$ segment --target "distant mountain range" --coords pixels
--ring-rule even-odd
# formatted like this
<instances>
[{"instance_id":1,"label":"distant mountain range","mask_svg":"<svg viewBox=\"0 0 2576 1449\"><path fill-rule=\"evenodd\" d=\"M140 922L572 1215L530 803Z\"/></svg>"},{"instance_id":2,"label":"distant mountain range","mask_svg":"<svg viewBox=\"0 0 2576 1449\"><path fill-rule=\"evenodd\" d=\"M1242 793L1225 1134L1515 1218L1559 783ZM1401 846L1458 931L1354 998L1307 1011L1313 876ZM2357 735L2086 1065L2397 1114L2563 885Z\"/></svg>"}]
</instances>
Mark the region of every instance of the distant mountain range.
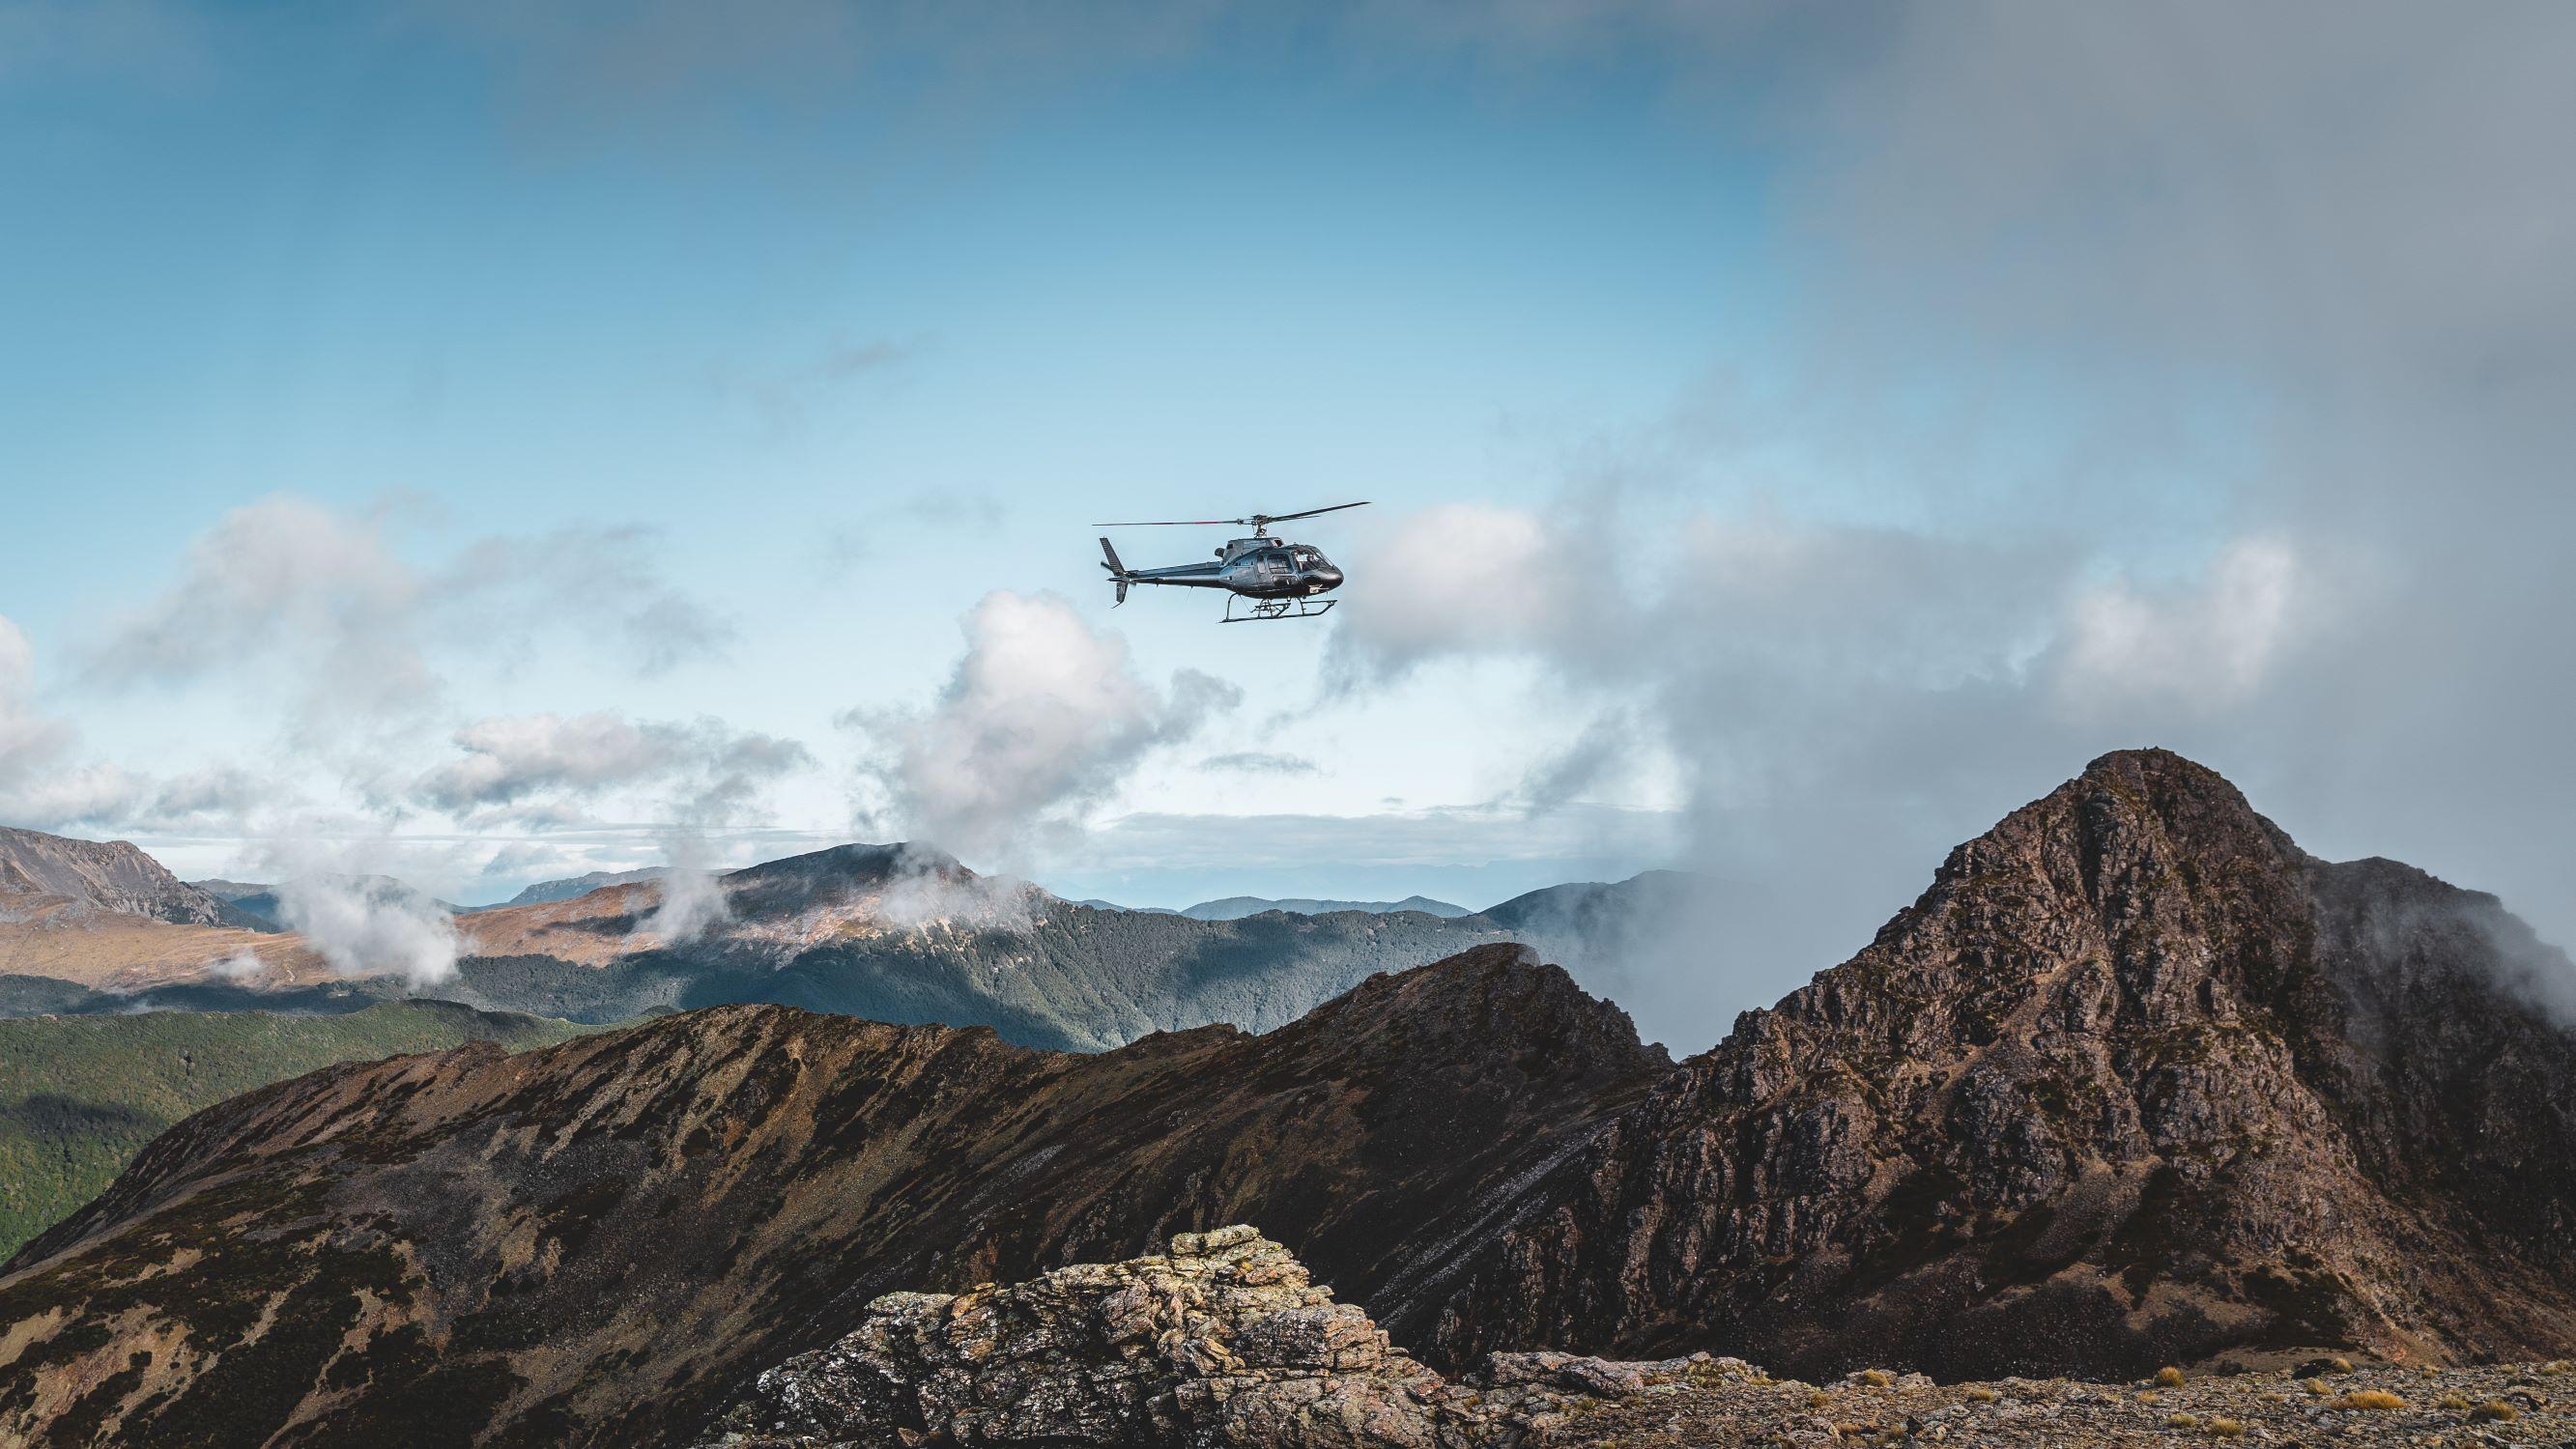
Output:
<instances>
[{"instance_id":1,"label":"distant mountain range","mask_svg":"<svg viewBox=\"0 0 2576 1449\"><path fill-rule=\"evenodd\" d=\"M50 931L52 954L12 952L9 926L0 923L0 1013L243 1008L346 1012L377 1000L428 994L482 1008L604 1024L666 1009L760 1000L897 1022L989 1025L1016 1043L1098 1051L1153 1032L1224 1022L1258 1031L1284 1024L1375 972L1417 965L1487 941L1520 940L1569 963L1581 979L1595 953L1578 934L1613 917L1620 886L1567 887L1605 904L1548 910L1549 891L1506 902L1507 919L1427 901L1386 903L1389 909L1303 910L1339 902L1213 902L1205 910L1259 904L1261 910L1206 916L1100 908L1062 900L1026 883L979 876L927 847L848 845L708 877L629 871L574 894L578 881L530 887L542 899L462 913L386 877L313 878L371 901L454 913L462 954L452 978L419 987L397 976L339 976L295 935L283 934L279 887L233 881L156 885L153 900L195 901L234 925L180 938L139 916L95 909L83 918L91 932ZM52 856L111 849L65 840Z\"/></svg>"},{"instance_id":2,"label":"distant mountain range","mask_svg":"<svg viewBox=\"0 0 2576 1449\"><path fill-rule=\"evenodd\" d=\"M1491 1349L1740 1354L1814 1382L1867 1366L1953 1377L2142 1377L2163 1365L2294 1364L2329 1351L2410 1363L2558 1359L2576 1349L2576 1036L2530 993L2574 969L2489 898L2391 861L2312 858L2214 773L2160 750L2117 753L1958 848L1862 951L1679 1065L1640 1043L1622 1012L1500 942L1363 982L1267 1036L1208 1026L1083 1055L1023 1049L988 1033L735 1004L509 1056L491 1045L329 1070L232 1100L171 1128L103 1195L0 1266L0 1322L24 1325L0 1371L0 1440L61 1442L270 1441L686 1444L759 1370L848 1334L886 1290L952 1290L1159 1250L1175 1233L1256 1222L1434 1364L1468 1365ZM796 902L849 907L845 882L910 876L865 850L816 856L733 894L743 918L812 925ZM1218 932L1241 926L1055 905L1070 940L1106 927ZM1345 914L1253 917L1275 933L1451 922ZM1536 905L1577 914L1617 902L1579 889ZM2081 1423L2036 1429L2029 1443L2085 1441ZM1964 1423L2015 1433L2011 1401Z\"/></svg>"},{"instance_id":3,"label":"distant mountain range","mask_svg":"<svg viewBox=\"0 0 2576 1449\"><path fill-rule=\"evenodd\" d=\"M632 883L656 878L665 872L659 867L620 871L595 871L576 877L543 881L529 885L507 901L492 905L465 908L469 913L571 899L608 886Z\"/></svg>"},{"instance_id":4,"label":"distant mountain range","mask_svg":"<svg viewBox=\"0 0 2576 1449\"><path fill-rule=\"evenodd\" d=\"M1198 920L1234 920L1272 910L1293 914L1316 915L1350 911L1379 914L1414 911L1449 919L1475 914L1467 908L1417 895L1398 901L1358 901L1297 898L1274 899L1240 896L1202 902L1183 909L1177 913Z\"/></svg>"},{"instance_id":5,"label":"distant mountain range","mask_svg":"<svg viewBox=\"0 0 2576 1449\"><path fill-rule=\"evenodd\" d=\"M650 1008L763 1000L896 1022L985 1024L1026 1045L1097 1051L1152 1032L1226 1022L1257 1031L1283 1024L1376 971L1401 968L1512 934L1505 927L1470 916L1275 913L1223 920L1098 908L1058 899L1026 883L978 876L939 852L917 847L852 845L766 863L716 877L706 888L713 918L684 940L655 924L669 886L659 878L603 888L569 900L498 910L468 918L474 949L445 993L486 1006L592 1021L619 1020Z\"/></svg>"}]
</instances>

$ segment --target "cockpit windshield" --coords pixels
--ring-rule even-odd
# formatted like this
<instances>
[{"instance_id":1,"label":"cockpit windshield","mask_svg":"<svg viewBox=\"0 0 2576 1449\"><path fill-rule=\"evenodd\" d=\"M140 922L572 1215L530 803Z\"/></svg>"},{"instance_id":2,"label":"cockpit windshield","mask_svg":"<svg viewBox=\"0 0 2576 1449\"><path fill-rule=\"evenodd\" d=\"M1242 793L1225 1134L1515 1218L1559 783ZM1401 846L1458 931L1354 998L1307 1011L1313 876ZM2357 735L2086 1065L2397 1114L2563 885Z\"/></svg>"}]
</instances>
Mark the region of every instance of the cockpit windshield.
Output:
<instances>
[{"instance_id":1,"label":"cockpit windshield","mask_svg":"<svg viewBox=\"0 0 2576 1449\"><path fill-rule=\"evenodd\" d=\"M1311 547L1301 547L1294 551L1293 558L1295 566L1301 570L1310 570L1321 566L1326 562L1319 551Z\"/></svg>"}]
</instances>

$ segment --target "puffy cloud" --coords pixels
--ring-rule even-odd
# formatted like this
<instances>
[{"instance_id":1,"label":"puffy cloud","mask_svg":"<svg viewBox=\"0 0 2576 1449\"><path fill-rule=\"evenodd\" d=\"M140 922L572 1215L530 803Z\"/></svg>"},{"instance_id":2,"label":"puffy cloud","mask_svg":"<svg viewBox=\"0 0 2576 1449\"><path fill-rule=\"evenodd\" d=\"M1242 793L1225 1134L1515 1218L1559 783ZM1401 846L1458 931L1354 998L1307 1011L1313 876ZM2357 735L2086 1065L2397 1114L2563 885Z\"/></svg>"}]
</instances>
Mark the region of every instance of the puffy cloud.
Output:
<instances>
[{"instance_id":1,"label":"puffy cloud","mask_svg":"<svg viewBox=\"0 0 2576 1449\"><path fill-rule=\"evenodd\" d=\"M2241 704L2259 692L2300 623L2300 570L2292 548L2275 539L2240 539L2225 547L2193 586L2159 591L2140 590L2123 579L2087 589L2074 600L2066 626L2065 655L2057 685L2061 698L2078 709L2101 711L2145 700L2171 699L2208 713Z\"/></svg>"},{"instance_id":2,"label":"puffy cloud","mask_svg":"<svg viewBox=\"0 0 2576 1449\"><path fill-rule=\"evenodd\" d=\"M659 898L654 909L637 922L635 935L657 937L664 945L693 941L731 916L730 901L709 865L710 850L703 834L691 829L666 832L662 842L667 864L658 879Z\"/></svg>"},{"instance_id":3,"label":"puffy cloud","mask_svg":"<svg viewBox=\"0 0 2576 1449\"><path fill-rule=\"evenodd\" d=\"M461 815L515 803L540 794L584 800L612 790L669 785L679 790L678 813L694 818L732 815L762 783L813 762L801 743L756 732L737 731L710 717L687 723L635 722L604 711L572 716L544 714L487 717L464 726L454 737L462 757L427 771L414 782L413 796L425 805Z\"/></svg>"},{"instance_id":4,"label":"puffy cloud","mask_svg":"<svg viewBox=\"0 0 2576 1449\"><path fill-rule=\"evenodd\" d=\"M435 678L420 650L417 619L427 590L424 581L386 547L379 520L346 516L301 500L279 497L232 511L192 544L184 576L160 598L127 616L94 651L89 665L92 678L111 685L190 678L209 670L282 653L296 657L317 696L367 710L414 705L435 692Z\"/></svg>"},{"instance_id":5,"label":"puffy cloud","mask_svg":"<svg viewBox=\"0 0 2576 1449\"><path fill-rule=\"evenodd\" d=\"M1233 685L1190 669L1176 672L1168 688L1158 689L1138 674L1122 636L1095 628L1061 595L988 593L964 621L967 647L940 696L927 709L854 711L844 719L863 736L862 815L980 862L1010 859L1112 792L1147 751L1191 736L1208 717L1240 702Z\"/></svg>"},{"instance_id":6,"label":"puffy cloud","mask_svg":"<svg viewBox=\"0 0 2576 1449\"><path fill-rule=\"evenodd\" d=\"M656 835L666 863L657 906L636 929L672 944L693 939L728 916L727 900L714 882L707 833L751 814L763 785L815 762L802 743L756 732L737 731L710 717L687 723L632 721L606 712L566 717L553 714L485 718L469 724L455 735L462 756L422 774L413 786L413 797L425 805L470 818L505 816L523 827L569 824L573 806L618 791L659 796L669 821ZM523 857L496 855L483 872L489 877L521 871Z\"/></svg>"},{"instance_id":7,"label":"puffy cloud","mask_svg":"<svg viewBox=\"0 0 2576 1449\"><path fill-rule=\"evenodd\" d=\"M388 508L349 514L283 495L233 510L192 544L182 578L163 595L125 616L91 652L86 673L94 684L182 683L210 673L266 666L300 687L307 733L335 724L407 721L444 692L447 680L433 656L457 640L529 635L542 625L623 643L625 663L646 674L721 648L729 627L655 576L644 558L650 535L639 529L568 530L474 540L438 567L416 566L398 546L401 516Z\"/></svg>"},{"instance_id":8,"label":"puffy cloud","mask_svg":"<svg viewBox=\"0 0 2576 1449\"><path fill-rule=\"evenodd\" d=\"M299 934L342 975L399 975L414 986L436 985L454 975L461 945L452 917L432 899L383 877L311 872L277 886L279 922Z\"/></svg>"},{"instance_id":9,"label":"puffy cloud","mask_svg":"<svg viewBox=\"0 0 2576 1449\"><path fill-rule=\"evenodd\" d=\"M674 740L605 712L567 718L556 714L483 718L464 727L454 737L464 756L421 775L413 793L425 804L457 814L516 801L538 791L567 790L586 793L611 785L626 785L664 772L674 763Z\"/></svg>"},{"instance_id":10,"label":"puffy cloud","mask_svg":"<svg viewBox=\"0 0 2576 1449\"><path fill-rule=\"evenodd\" d=\"M0 822L50 830L93 828L124 832L236 830L251 810L280 798L280 786L235 767L206 768L165 779L132 773L112 763L80 758L77 733L67 721L42 712L35 703L35 651L21 628L0 615Z\"/></svg>"},{"instance_id":11,"label":"puffy cloud","mask_svg":"<svg viewBox=\"0 0 2576 1449\"><path fill-rule=\"evenodd\" d=\"M1334 641L1343 662L1363 661L1379 674L1399 673L1428 657L1457 651L1570 650L1578 646L1604 593L1614 596L1626 586L1624 571L1589 567L1606 561L1598 540L1526 510L1454 503L1405 515L1354 559L1350 599L1367 605L1348 614Z\"/></svg>"}]
</instances>

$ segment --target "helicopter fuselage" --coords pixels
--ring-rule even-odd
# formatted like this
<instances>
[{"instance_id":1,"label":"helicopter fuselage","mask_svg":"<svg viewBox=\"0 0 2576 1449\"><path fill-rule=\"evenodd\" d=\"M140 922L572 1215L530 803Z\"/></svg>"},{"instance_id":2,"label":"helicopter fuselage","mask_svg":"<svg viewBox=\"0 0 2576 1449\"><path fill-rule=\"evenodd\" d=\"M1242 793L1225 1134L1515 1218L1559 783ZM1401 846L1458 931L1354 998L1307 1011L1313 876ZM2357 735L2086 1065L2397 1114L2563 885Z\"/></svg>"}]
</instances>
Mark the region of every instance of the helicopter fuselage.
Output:
<instances>
[{"instance_id":1,"label":"helicopter fuselage","mask_svg":"<svg viewBox=\"0 0 2576 1449\"><path fill-rule=\"evenodd\" d=\"M1254 599L1299 599L1327 593L1343 583L1343 572L1312 546L1265 536L1234 539L1215 551L1214 562L1149 569L1113 569L1114 580L1124 583L1222 589Z\"/></svg>"}]
</instances>

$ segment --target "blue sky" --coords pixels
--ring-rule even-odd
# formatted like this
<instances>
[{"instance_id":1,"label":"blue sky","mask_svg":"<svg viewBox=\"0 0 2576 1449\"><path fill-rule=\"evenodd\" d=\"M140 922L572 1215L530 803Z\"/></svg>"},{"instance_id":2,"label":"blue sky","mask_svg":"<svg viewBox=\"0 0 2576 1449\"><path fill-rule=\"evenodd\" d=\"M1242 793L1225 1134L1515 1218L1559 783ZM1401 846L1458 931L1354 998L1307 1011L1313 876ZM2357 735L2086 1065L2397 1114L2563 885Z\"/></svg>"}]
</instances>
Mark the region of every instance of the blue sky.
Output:
<instances>
[{"instance_id":1,"label":"blue sky","mask_svg":"<svg viewBox=\"0 0 2576 1449\"><path fill-rule=\"evenodd\" d=\"M2391 10L2038 16L1996 8L1339 5L918 8L778 0L713 14L690 6L87 7L0 3L0 477L9 528L0 620L0 800L23 824L141 838L192 874L366 862L477 900L558 871L663 860L685 835L721 861L939 824L972 863L1143 904L1238 892L1496 898L1549 881L1676 864L1754 890L1770 915L1702 933L1672 990L1726 1013L1856 947L1956 841L2115 746L2167 742L2219 765L2316 849L2397 854L2500 890L2560 939L2568 782L2538 721L2568 681L2514 633L2565 601L2538 541L2557 535L2569 321L2549 242L2576 232L2537 152L2569 26L2545 6L2446 31ZM1202 599L1146 596L1110 614L1090 522L1273 509L1374 499L1308 529L1354 578L1325 625L1217 630ZM978 661L1081 661L1108 689L1012 695ZM1194 557L1225 531L1134 531L1131 561ZM957 767L923 740L1017 740ZM2410 686L2387 652L2444 661Z\"/></svg>"},{"instance_id":2,"label":"blue sky","mask_svg":"<svg viewBox=\"0 0 2576 1449\"><path fill-rule=\"evenodd\" d=\"M494 708L692 712L717 690L724 715L812 736L852 704L922 692L956 653L955 619L989 588L1055 589L1097 604L1093 518L1224 513L1371 497L1388 512L1454 498L1543 497L1557 451L1684 388L1722 339L1752 337L1765 307L1759 162L1704 125L1677 126L1659 89L1617 64L1577 85L1369 68L1359 56L1210 52L1103 76L1044 78L968 118L900 78L838 90L796 80L773 110L752 78L695 98L622 96L611 118L557 115L503 56L438 27L315 13L171 19L173 58L114 35L63 83L16 78L8 186L32 205L6 244L11 347L0 380L22 414L7 449L29 529L73 544L22 559L10 613L58 659L126 602L163 588L186 546L231 507L278 493L357 513L398 498L426 553L474 533L630 521L655 530L653 565L740 627L728 656L654 680L603 678L576 655L482 685ZM1158 598L1120 617L1149 668L1232 667L1269 712L1306 703L1320 631L1214 636L1196 602ZM1474 784L1472 763L1391 751L1386 780L1302 781L1285 797L1346 809ZM99 743L163 749L162 719L119 722L123 701L82 721ZM1224 531L1132 536L1137 557L1194 557ZM257 703L224 722L238 751L264 747ZM1329 548L1370 527L1364 516L1317 532Z\"/></svg>"}]
</instances>

